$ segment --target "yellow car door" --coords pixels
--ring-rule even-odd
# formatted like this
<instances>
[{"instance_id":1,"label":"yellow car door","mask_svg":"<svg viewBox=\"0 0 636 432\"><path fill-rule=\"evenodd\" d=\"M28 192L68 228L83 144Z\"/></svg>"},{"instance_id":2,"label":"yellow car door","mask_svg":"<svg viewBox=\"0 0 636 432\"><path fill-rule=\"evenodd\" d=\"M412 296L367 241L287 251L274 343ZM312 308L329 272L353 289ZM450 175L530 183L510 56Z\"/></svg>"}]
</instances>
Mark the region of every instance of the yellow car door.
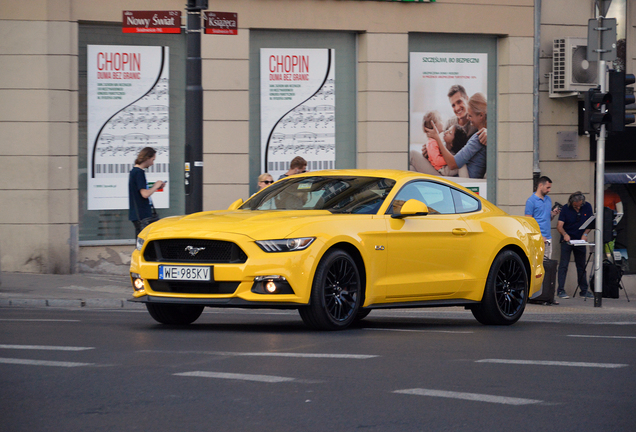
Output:
<instances>
[{"instance_id":1,"label":"yellow car door","mask_svg":"<svg viewBox=\"0 0 636 432\"><path fill-rule=\"evenodd\" d=\"M465 264L475 257L469 227L460 214L456 214L455 207L450 187L431 181L416 181L405 185L397 194L387 214L387 276L385 280L386 302L393 302L427 300L448 297L460 290L465 279ZM410 199L415 199L423 202L428 206L429 214L396 218L391 216L399 214L400 205Z\"/></svg>"}]
</instances>

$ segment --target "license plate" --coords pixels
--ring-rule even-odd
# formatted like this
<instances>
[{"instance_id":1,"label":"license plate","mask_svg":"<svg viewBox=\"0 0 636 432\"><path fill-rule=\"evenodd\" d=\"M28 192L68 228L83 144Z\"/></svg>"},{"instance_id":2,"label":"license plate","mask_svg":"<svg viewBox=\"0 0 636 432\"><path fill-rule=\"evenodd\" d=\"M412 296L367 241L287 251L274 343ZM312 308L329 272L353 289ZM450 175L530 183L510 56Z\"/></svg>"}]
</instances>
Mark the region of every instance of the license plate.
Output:
<instances>
[{"instance_id":1,"label":"license plate","mask_svg":"<svg viewBox=\"0 0 636 432\"><path fill-rule=\"evenodd\" d=\"M199 281L210 281L212 276L212 266L177 266L159 265L159 280L176 280Z\"/></svg>"}]
</instances>

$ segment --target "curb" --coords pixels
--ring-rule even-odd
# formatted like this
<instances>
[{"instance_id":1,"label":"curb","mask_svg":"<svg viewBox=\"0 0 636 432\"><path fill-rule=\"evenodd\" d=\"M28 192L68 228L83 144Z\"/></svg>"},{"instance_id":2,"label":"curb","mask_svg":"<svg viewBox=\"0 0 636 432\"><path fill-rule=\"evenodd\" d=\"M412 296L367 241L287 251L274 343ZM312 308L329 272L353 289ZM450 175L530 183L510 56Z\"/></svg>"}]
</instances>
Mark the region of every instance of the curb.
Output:
<instances>
[{"instance_id":1,"label":"curb","mask_svg":"<svg viewBox=\"0 0 636 432\"><path fill-rule=\"evenodd\" d=\"M99 309L146 309L144 304L130 302L125 299L26 299L14 298L10 299L4 298L0 300L0 307L35 308L44 308L48 307L57 308L76 308Z\"/></svg>"}]
</instances>

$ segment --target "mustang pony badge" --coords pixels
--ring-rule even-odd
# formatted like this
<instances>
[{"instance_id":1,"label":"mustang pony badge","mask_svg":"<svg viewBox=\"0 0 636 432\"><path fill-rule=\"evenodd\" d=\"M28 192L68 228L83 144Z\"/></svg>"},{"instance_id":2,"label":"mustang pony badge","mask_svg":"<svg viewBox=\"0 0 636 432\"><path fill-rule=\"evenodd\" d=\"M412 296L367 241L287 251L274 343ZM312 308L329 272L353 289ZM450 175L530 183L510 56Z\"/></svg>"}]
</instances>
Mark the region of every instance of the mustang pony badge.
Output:
<instances>
[{"instance_id":1,"label":"mustang pony badge","mask_svg":"<svg viewBox=\"0 0 636 432\"><path fill-rule=\"evenodd\" d=\"M199 248L191 246L187 246L185 249L190 255L194 257L195 256L201 251L205 249L205 247L199 247Z\"/></svg>"}]
</instances>

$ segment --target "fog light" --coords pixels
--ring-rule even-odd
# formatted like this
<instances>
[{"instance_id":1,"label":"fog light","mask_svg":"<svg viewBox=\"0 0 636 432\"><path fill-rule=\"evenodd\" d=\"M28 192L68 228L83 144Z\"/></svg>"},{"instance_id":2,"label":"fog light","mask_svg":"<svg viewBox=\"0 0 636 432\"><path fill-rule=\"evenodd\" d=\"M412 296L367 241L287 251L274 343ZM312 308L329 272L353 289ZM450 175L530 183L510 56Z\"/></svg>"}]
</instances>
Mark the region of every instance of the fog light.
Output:
<instances>
[{"instance_id":1,"label":"fog light","mask_svg":"<svg viewBox=\"0 0 636 432\"><path fill-rule=\"evenodd\" d=\"M140 291L144 290L144 282L140 275L135 273L131 273L131 277L133 286L136 291Z\"/></svg>"},{"instance_id":2,"label":"fog light","mask_svg":"<svg viewBox=\"0 0 636 432\"><path fill-rule=\"evenodd\" d=\"M277 288L275 283L271 280L269 280L265 285L266 290L270 293L274 293L275 292Z\"/></svg>"},{"instance_id":3,"label":"fog light","mask_svg":"<svg viewBox=\"0 0 636 432\"><path fill-rule=\"evenodd\" d=\"M266 276L258 276L254 278L254 284L251 290L252 292L260 294L295 294L285 277L280 275L268 275Z\"/></svg>"}]
</instances>

